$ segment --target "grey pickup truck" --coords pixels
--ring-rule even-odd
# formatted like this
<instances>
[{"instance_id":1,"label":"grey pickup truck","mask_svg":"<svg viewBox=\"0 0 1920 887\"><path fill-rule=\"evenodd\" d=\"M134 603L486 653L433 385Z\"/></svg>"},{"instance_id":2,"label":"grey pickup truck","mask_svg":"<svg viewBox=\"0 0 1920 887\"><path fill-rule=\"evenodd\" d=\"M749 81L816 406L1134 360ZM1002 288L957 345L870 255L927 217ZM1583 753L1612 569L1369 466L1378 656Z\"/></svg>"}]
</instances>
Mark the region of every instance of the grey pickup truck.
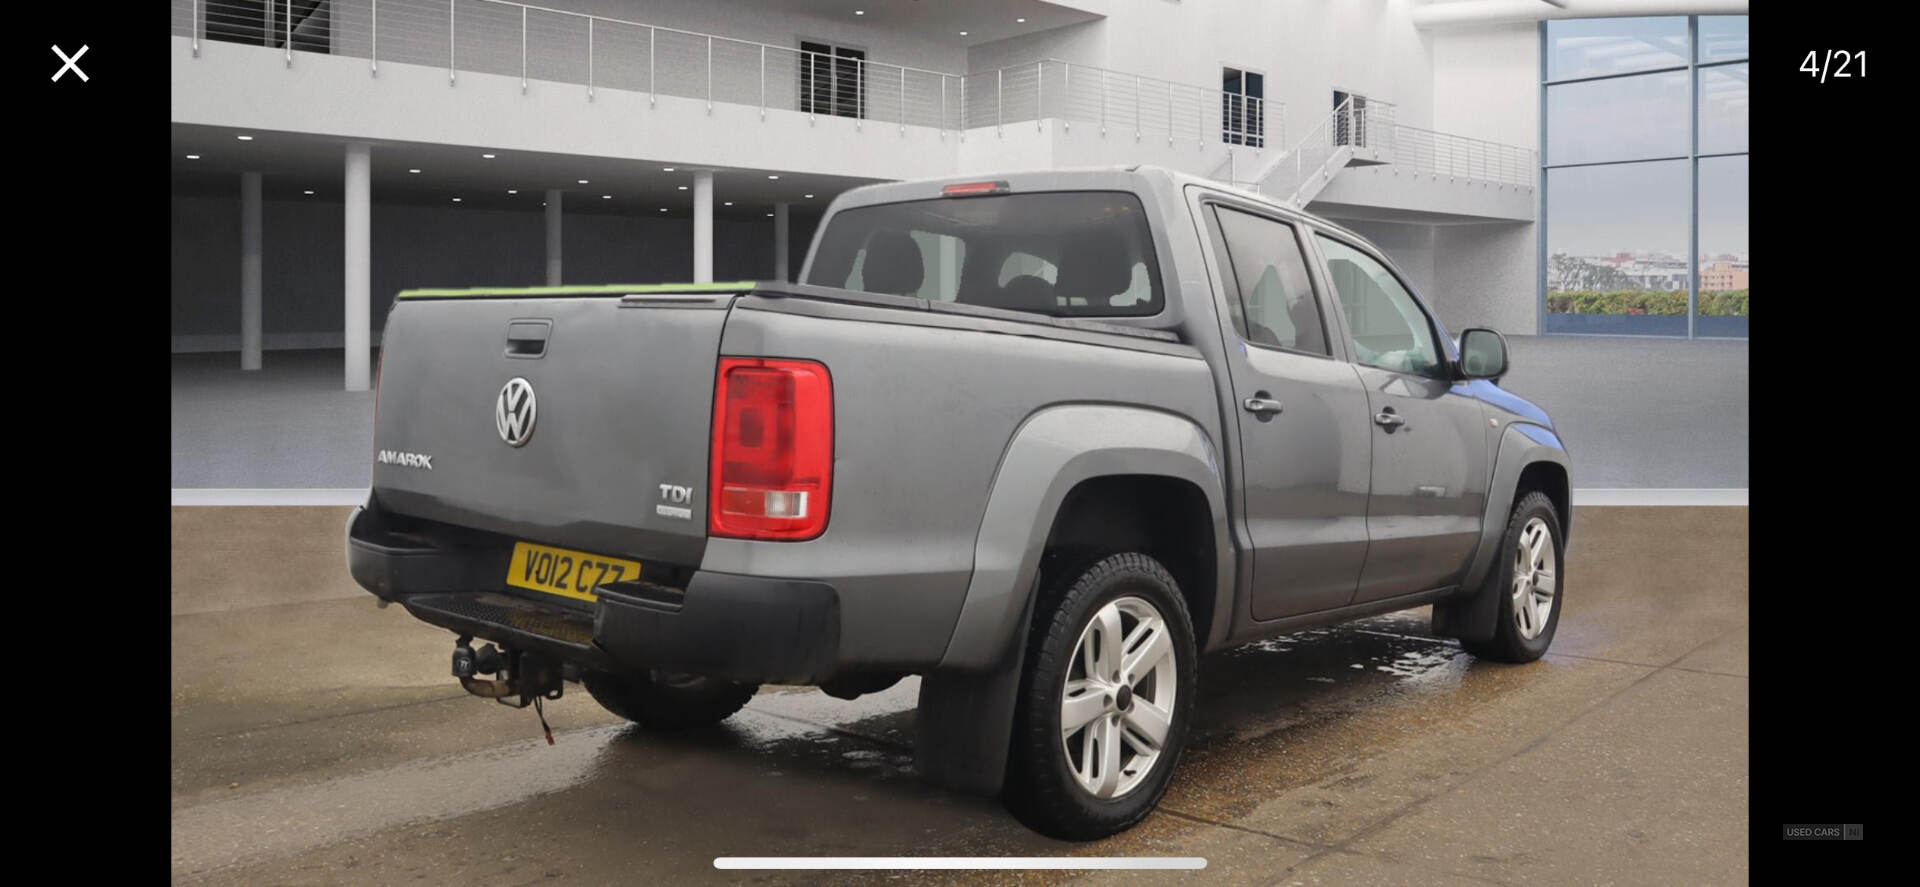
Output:
<instances>
[{"instance_id":1,"label":"grey pickup truck","mask_svg":"<svg viewBox=\"0 0 1920 887\"><path fill-rule=\"evenodd\" d=\"M1556 632L1570 519L1569 457L1544 411L1496 385L1509 366L1504 337L1484 328L1450 337L1391 261L1353 232L1241 191L1153 167L1041 172L860 187L838 197L824 216L798 282L405 291L386 324L378 382L372 490L346 530L351 575L373 594L457 635L451 669L471 693L517 707L538 706L577 682L607 710L653 730L711 726L737 712L763 683L811 685L848 700L919 675L915 771L941 786L999 795L1018 819L1048 836L1084 840L1124 830L1152 811L1176 768L1195 709L1198 655L1289 632L1432 604L1434 629L1484 659L1521 663L1540 657Z\"/></svg>"}]
</instances>

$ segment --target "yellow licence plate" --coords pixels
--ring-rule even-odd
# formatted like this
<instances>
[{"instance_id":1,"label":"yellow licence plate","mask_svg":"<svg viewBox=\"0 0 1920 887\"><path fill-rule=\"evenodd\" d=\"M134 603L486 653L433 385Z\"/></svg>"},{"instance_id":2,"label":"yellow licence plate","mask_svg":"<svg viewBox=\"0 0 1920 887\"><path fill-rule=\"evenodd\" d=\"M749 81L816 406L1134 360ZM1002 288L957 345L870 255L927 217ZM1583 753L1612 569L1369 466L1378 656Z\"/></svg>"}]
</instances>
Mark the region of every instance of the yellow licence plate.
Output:
<instances>
[{"instance_id":1,"label":"yellow licence plate","mask_svg":"<svg viewBox=\"0 0 1920 887\"><path fill-rule=\"evenodd\" d=\"M641 563L524 542L516 542L506 581L508 585L586 601L598 600L592 589L600 585L640 578Z\"/></svg>"}]
</instances>

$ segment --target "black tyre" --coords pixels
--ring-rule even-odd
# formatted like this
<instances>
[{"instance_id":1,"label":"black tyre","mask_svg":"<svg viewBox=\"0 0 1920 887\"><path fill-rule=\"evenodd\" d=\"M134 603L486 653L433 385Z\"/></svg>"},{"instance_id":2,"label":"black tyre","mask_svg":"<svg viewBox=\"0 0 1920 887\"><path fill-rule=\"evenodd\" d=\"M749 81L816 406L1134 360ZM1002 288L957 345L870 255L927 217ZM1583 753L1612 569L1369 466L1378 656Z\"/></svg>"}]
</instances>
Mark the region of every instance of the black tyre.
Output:
<instances>
[{"instance_id":1,"label":"black tyre","mask_svg":"<svg viewBox=\"0 0 1920 887\"><path fill-rule=\"evenodd\" d=\"M1542 492L1529 492L1516 503L1492 565L1480 593L1496 595L1499 600L1495 635L1484 641L1462 641L1462 648L1477 657L1507 663L1533 662L1546 652L1556 630L1563 596L1565 555L1560 519L1552 500Z\"/></svg>"},{"instance_id":2,"label":"black tyre","mask_svg":"<svg viewBox=\"0 0 1920 887\"><path fill-rule=\"evenodd\" d=\"M736 683L719 679L652 671L637 673L592 672L583 676L583 682L590 695L609 712L648 728L659 730L691 729L717 724L740 710L757 691L758 685Z\"/></svg>"},{"instance_id":3,"label":"black tyre","mask_svg":"<svg viewBox=\"0 0 1920 887\"><path fill-rule=\"evenodd\" d=\"M1195 644L1188 610L1175 580L1161 564L1144 554L1122 552L1045 581L1029 637L1003 798L1011 813L1035 831L1063 840L1090 840L1123 831L1144 818L1159 802L1180 759L1196 694Z\"/></svg>"}]
</instances>

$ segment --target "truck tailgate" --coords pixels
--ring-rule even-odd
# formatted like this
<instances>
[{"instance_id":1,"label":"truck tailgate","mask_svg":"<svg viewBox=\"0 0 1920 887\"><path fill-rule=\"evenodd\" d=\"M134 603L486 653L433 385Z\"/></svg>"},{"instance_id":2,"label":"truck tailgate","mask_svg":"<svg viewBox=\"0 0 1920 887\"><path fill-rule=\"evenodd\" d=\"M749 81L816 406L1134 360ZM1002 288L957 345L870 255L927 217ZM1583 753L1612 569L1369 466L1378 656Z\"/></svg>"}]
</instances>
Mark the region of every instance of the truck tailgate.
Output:
<instances>
[{"instance_id":1,"label":"truck tailgate","mask_svg":"<svg viewBox=\"0 0 1920 887\"><path fill-rule=\"evenodd\" d=\"M386 325L377 401L373 489L387 510L592 552L697 565L706 542L706 495L714 376L721 332L735 293L623 296L618 291L585 295L476 295L399 299Z\"/></svg>"}]
</instances>

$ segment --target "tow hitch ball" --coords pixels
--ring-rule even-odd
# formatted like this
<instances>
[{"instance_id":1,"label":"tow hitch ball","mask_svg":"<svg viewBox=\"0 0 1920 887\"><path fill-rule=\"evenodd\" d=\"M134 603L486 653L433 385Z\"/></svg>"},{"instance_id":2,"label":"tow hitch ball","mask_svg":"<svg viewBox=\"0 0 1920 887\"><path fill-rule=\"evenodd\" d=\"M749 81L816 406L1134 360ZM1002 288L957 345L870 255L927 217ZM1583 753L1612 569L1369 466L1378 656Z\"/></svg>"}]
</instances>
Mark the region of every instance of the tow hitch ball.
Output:
<instances>
[{"instance_id":1,"label":"tow hitch ball","mask_svg":"<svg viewBox=\"0 0 1920 887\"><path fill-rule=\"evenodd\" d=\"M533 652L497 648L487 642L477 650L471 646L471 636L463 635L458 638L452 657L451 672L469 693L517 708L524 708L540 699L560 699L564 684L562 664ZM485 679L480 675L498 675L498 679Z\"/></svg>"}]
</instances>

